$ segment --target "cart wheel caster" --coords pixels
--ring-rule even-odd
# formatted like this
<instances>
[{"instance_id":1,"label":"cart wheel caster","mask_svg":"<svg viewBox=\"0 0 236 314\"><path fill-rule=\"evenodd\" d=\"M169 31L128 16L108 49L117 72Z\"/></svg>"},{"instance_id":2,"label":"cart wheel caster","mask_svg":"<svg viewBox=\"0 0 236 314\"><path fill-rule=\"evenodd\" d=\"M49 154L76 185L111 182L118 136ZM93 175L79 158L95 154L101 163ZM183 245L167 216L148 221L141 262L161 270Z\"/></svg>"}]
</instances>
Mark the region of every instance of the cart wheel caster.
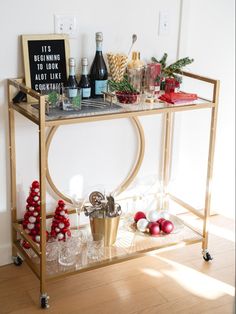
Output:
<instances>
[{"instance_id":1,"label":"cart wheel caster","mask_svg":"<svg viewBox=\"0 0 236 314\"><path fill-rule=\"evenodd\" d=\"M14 265L17 266L21 266L23 262L24 261L20 258L22 257L16 256L14 256L12 257Z\"/></svg>"},{"instance_id":2,"label":"cart wheel caster","mask_svg":"<svg viewBox=\"0 0 236 314\"><path fill-rule=\"evenodd\" d=\"M48 294L42 294L40 297L40 302L41 308L45 309L49 308L48 299L49 301L49 296L46 295Z\"/></svg>"},{"instance_id":3,"label":"cart wheel caster","mask_svg":"<svg viewBox=\"0 0 236 314\"><path fill-rule=\"evenodd\" d=\"M203 259L208 262L208 261L213 260L213 259L210 254L210 253L206 251L206 252L203 253Z\"/></svg>"}]
</instances>

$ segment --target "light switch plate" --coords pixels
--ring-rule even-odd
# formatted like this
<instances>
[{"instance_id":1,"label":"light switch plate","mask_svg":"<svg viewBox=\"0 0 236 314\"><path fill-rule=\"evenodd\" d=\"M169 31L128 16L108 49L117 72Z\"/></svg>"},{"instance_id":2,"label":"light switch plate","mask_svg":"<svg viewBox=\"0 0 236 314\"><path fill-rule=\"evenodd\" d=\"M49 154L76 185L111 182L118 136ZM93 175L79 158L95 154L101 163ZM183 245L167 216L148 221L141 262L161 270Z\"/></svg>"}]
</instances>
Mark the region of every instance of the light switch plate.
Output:
<instances>
[{"instance_id":1,"label":"light switch plate","mask_svg":"<svg viewBox=\"0 0 236 314\"><path fill-rule=\"evenodd\" d=\"M77 20L76 16L70 15L60 15L56 14L55 16L54 14L54 32L58 34L65 34L69 35L69 38L77 38L78 33Z\"/></svg>"},{"instance_id":2,"label":"light switch plate","mask_svg":"<svg viewBox=\"0 0 236 314\"><path fill-rule=\"evenodd\" d=\"M159 12L159 34L160 36L164 35L168 35L170 30L170 27L169 22L170 24L169 17L169 12L165 10Z\"/></svg>"}]
</instances>

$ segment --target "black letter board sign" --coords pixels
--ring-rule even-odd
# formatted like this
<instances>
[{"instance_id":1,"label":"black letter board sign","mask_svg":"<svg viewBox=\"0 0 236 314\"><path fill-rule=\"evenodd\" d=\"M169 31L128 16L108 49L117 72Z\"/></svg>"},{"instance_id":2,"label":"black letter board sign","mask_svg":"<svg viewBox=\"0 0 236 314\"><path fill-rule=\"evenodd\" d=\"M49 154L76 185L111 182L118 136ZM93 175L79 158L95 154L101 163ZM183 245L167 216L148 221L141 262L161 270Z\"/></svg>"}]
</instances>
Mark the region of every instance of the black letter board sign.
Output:
<instances>
[{"instance_id":1,"label":"black letter board sign","mask_svg":"<svg viewBox=\"0 0 236 314\"><path fill-rule=\"evenodd\" d=\"M47 91L54 90L58 89L61 85L66 83L67 77L67 61L69 57L69 50L68 37L64 35L51 34L53 35L22 35L23 56L24 62L25 78L25 82L28 87L30 87L40 93L47 94Z\"/></svg>"}]
</instances>

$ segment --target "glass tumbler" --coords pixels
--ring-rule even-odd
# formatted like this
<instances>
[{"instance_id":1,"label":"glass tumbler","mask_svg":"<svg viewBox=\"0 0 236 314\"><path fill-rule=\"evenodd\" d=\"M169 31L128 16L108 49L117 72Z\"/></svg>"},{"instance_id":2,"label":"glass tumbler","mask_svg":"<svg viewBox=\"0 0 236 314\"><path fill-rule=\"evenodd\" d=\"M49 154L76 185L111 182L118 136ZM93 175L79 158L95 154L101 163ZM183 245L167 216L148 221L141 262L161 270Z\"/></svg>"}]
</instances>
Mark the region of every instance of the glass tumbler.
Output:
<instances>
[{"instance_id":1,"label":"glass tumbler","mask_svg":"<svg viewBox=\"0 0 236 314\"><path fill-rule=\"evenodd\" d=\"M104 235L102 234L94 234L89 236L87 244L87 255L90 260L98 261L99 260L103 257L104 253Z\"/></svg>"},{"instance_id":2,"label":"glass tumbler","mask_svg":"<svg viewBox=\"0 0 236 314\"><path fill-rule=\"evenodd\" d=\"M59 248L59 244L57 239L53 238L49 238L49 239L46 244L46 261L49 262L50 262L54 261L58 259Z\"/></svg>"},{"instance_id":3,"label":"glass tumbler","mask_svg":"<svg viewBox=\"0 0 236 314\"><path fill-rule=\"evenodd\" d=\"M76 245L74 239L70 237L71 238L67 238L66 241L61 241L60 243L59 256L58 261L60 265L65 266L71 266L75 264L76 262Z\"/></svg>"},{"instance_id":4,"label":"glass tumbler","mask_svg":"<svg viewBox=\"0 0 236 314\"><path fill-rule=\"evenodd\" d=\"M80 254L82 249L82 234L80 230L71 230L71 237L70 241L72 241L75 248L75 251L76 255Z\"/></svg>"},{"instance_id":5,"label":"glass tumbler","mask_svg":"<svg viewBox=\"0 0 236 314\"><path fill-rule=\"evenodd\" d=\"M57 89L52 89L42 90L40 94L45 96L46 104L46 113L49 114L51 110L56 108L60 106L60 88L55 88Z\"/></svg>"},{"instance_id":6,"label":"glass tumbler","mask_svg":"<svg viewBox=\"0 0 236 314\"><path fill-rule=\"evenodd\" d=\"M127 70L128 80L131 85L139 92L142 92L143 90L143 82L144 72L145 68L143 67L139 67L141 68L132 68Z\"/></svg>"},{"instance_id":7,"label":"glass tumbler","mask_svg":"<svg viewBox=\"0 0 236 314\"><path fill-rule=\"evenodd\" d=\"M69 87L65 87L63 88L62 99L62 109L66 111L74 111L81 110L81 89L76 87L75 88Z\"/></svg>"}]
</instances>

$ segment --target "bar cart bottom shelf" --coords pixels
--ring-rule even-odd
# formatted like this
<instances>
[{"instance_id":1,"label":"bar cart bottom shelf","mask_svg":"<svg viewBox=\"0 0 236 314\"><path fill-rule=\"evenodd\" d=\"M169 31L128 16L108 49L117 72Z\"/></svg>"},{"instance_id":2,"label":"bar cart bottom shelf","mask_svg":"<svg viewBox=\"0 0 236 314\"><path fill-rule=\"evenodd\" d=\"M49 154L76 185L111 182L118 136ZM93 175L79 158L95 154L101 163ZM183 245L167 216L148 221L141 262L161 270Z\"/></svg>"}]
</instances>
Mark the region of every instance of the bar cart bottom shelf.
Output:
<instances>
[{"instance_id":1,"label":"bar cart bottom shelf","mask_svg":"<svg viewBox=\"0 0 236 314\"><path fill-rule=\"evenodd\" d=\"M81 253L77 257L75 266L62 266L57 261L49 262L46 265L47 281L66 276L106 266L140 257L146 253L162 248L179 244L185 245L200 242L202 241L202 237L183 223L177 216L175 219L175 229L173 233L166 235L162 235L155 237L134 230L130 224L131 220L126 218L121 220L120 228L119 228L116 242L113 246L104 248L103 256L98 260L89 260L87 256L87 249L86 245L83 245ZM40 274L39 265L39 258L35 256L30 258L36 273ZM83 232L89 231L89 226L87 225L81 228L82 233ZM19 242L15 244L19 249Z\"/></svg>"}]
</instances>

